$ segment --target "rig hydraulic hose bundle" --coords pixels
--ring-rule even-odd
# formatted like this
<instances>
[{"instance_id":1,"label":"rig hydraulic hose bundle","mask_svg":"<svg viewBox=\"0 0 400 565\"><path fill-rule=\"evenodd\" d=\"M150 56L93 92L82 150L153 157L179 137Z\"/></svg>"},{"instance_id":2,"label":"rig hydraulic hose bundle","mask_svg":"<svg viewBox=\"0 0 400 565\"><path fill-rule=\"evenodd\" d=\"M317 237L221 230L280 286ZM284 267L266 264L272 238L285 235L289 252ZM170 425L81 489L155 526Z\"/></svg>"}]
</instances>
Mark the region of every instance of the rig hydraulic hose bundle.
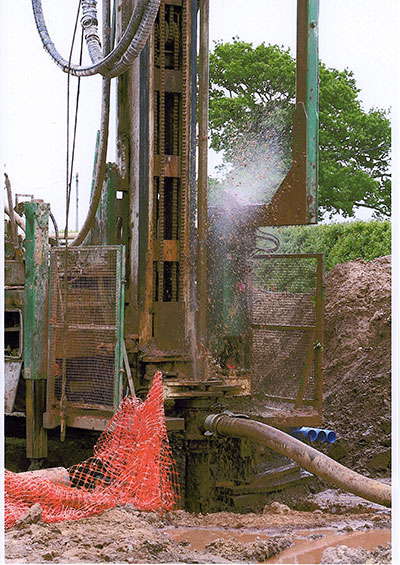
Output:
<instances>
[{"instance_id":1,"label":"rig hydraulic hose bundle","mask_svg":"<svg viewBox=\"0 0 400 565\"><path fill-rule=\"evenodd\" d=\"M90 57L93 64L86 66L71 64L61 56L49 34L44 17L41 0L32 0L32 7L37 28L44 48L63 71L79 77L101 74L107 78L117 77L130 67L144 46L152 29L161 0L139 0L133 12L127 27L121 39L115 48L107 56L102 53L98 29L96 0L82 0L81 4L82 10L82 17L81 21ZM109 0L105 0L105 4L109 6Z\"/></svg>"}]
</instances>

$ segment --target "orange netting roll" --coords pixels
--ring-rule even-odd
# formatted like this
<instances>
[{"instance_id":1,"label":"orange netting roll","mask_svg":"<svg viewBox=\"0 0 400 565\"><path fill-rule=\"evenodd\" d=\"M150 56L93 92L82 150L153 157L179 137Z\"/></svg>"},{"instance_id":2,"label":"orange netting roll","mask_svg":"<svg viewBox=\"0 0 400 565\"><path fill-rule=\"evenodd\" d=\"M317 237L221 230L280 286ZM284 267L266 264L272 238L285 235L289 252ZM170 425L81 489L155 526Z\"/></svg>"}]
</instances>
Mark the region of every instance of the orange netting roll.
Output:
<instances>
[{"instance_id":1,"label":"orange netting roll","mask_svg":"<svg viewBox=\"0 0 400 565\"><path fill-rule=\"evenodd\" d=\"M131 396L125 398L95 445L93 457L68 469L70 484L57 484L46 478L20 476L5 469L5 528L11 527L22 517L33 504L40 503L42 510L42 521L49 522L77 519L95 515L118 504L132 503L138 510L153 511L167 511L174 508L178 500L178 481L166 428L162 380L162 372L157 372L145 402Z\"/></svg>"}]
</instances>

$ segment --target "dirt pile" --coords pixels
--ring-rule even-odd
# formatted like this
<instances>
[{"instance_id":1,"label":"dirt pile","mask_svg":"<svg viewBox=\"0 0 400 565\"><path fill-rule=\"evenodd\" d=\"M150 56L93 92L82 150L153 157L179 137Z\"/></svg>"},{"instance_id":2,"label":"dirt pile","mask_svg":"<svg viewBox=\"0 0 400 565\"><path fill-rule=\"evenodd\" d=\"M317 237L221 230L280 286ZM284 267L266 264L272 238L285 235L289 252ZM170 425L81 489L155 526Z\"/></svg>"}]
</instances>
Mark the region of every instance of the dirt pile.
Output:
<instances>
[{"instance_id":1,"label":"dirt pile","mask_svg":"<svg viewBox=\"0 0 400 565\"><path fill-rule=\"evenodd\" d=\"M384 475L390 472L391 399L390 395L391 379L391 256L385 256L369 262L358 260L338 265L329 272L326 282L325 333L325 359L324 374L325 386L324 409L324 425L335 430L339 440L329 448L328 454L348 467L368 475Z\"/></svg>"},{"instance_id":2,"label":"dirt pile","mask_svg":"<svg viewBox=\"0 0 400 565\"><path fill-rule=\"evenodd\" d=\"M347 564L378 563L391 563L391 549L387 546L380 546L374 551L369 551L362 548L350 548L344 545L340 545L335 547L326 549L323 553L321 563L328 565L341 564L345 563Z\"/></svg>"}]
</instances>

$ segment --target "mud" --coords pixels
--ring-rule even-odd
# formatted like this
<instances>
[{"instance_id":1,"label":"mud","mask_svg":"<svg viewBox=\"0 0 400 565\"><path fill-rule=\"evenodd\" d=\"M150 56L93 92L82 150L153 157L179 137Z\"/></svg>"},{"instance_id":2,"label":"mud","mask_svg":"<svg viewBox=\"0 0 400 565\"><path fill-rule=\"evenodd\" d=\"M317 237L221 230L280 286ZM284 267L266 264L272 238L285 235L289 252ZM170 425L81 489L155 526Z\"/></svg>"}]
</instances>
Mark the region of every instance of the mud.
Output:
<instances>
[{"instance_id":1,"label":"mud","mask_svg":"<svg viewBox=\"0 0 400 565\"><path fill-rule=\"evenodd\" d=\"M324 497L313 495L309 497L311 504L318 509L308 512L288 508L284 511L272 502L263 514L235 514L226 512L204 515L190 514L181 510L162 515L140 512L130 505L109 510L96 517L75 521L46 524L37 521L37 514L5 533L6 561L10 563L180 563L369 563L390 563L390 511L373 504L364 502L360 512L360 498L333 490ZM346 514L338 514L335 509L346 502ZM348 561L356 556L362 557L362 561Z\"/></svg>"},{"instance_id":2,"label":"mud","mask_svg":"<svg viewBox=\"0 0 400 565\"><path fill-rule=\"evenodd\" d=\"M162 516L138 511L133 506L117 507L98 516L74 522L46 524L40 521L40 507L5 534L6 561L10 563L207 563L391 563L390 527L392 517L387 509L321 483L320 492L294 497L276 496L280 503L272 502L259 514L237 514L225 512L204 515L175 511ZM325 390L324 425L334 430L338 436L337 442L330 446L318 446L337 460L355 470L390 483L390 291L390 258L384 257L370 262L356 261L334 267L327 277L325 332ZM23 449L21 444L9 458L10 468L23 466L15 463ZM91 438L87 445L82 444L82 461L84 449L90 448ZM70 457L79 457L77 451L71 448ZM60 466L58 455L50 466Z\"/></svg>"},{"instance_id":3,"label":"mud","mask_svg":"<svg viewBox=\"0 0 400 565\"><path fill-rule=\"evenodd\" d=\"M391 256L374 259L369 262L358 260L338 265L328 273L326 285L324 377L324 426L331 428L337 433L339 440L325 451L339 462L367 476L386 476L390 474L391 458Z\"/></svg>"}]
</instances>

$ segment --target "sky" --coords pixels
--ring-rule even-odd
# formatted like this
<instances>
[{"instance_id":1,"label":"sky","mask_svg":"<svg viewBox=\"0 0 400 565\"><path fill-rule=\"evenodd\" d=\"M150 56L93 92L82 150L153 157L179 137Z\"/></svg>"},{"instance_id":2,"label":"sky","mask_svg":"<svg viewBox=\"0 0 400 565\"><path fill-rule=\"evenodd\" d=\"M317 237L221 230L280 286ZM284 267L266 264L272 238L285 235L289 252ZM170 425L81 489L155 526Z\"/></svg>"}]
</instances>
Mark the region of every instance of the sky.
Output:
<instances>
[{"instance_id":1,"label":"sky","mask_svg":"<svg viewBox=\"0 0 400 565\"><path fill-rule=\"evenodd\" d=\"M14 193L30 194L49 202L60 227L64 228L65 218L66 107L67 77L54 63L42 47L36 29L29 0L0 0L1 37L0 42L0 161L3 171L9 175ZM386 108L394 105L396 95L394 70L396 58L395 37L398 18L397 0L320 0L320 59L329 66L341 70L347 67L353 71L361 92L360 97L365 110L375 107ZM282 45L290 48L295 56L296 24L296 0L248 0L243 10L243 0L210 0L210 49L216 40L230 41L234 36L257 45L262 42ZM101 79L97 77L82 78L77 141L75 170L79 175L79 224L83 222L89 201L96 133L99 121ZM71 39L77 0L43 0L43 6L50 33L59 51L67 60ZM115 111L111 117L109 160L113 160ZM75 226L75 185L74 181L70 217L70 230ZM209 172L221 161L214 153L210 153ZM75 91L77 80L72 79L71 106L75 104ZM77 61L77 52L72 60Z\"/></svg>"}]
</instances>

